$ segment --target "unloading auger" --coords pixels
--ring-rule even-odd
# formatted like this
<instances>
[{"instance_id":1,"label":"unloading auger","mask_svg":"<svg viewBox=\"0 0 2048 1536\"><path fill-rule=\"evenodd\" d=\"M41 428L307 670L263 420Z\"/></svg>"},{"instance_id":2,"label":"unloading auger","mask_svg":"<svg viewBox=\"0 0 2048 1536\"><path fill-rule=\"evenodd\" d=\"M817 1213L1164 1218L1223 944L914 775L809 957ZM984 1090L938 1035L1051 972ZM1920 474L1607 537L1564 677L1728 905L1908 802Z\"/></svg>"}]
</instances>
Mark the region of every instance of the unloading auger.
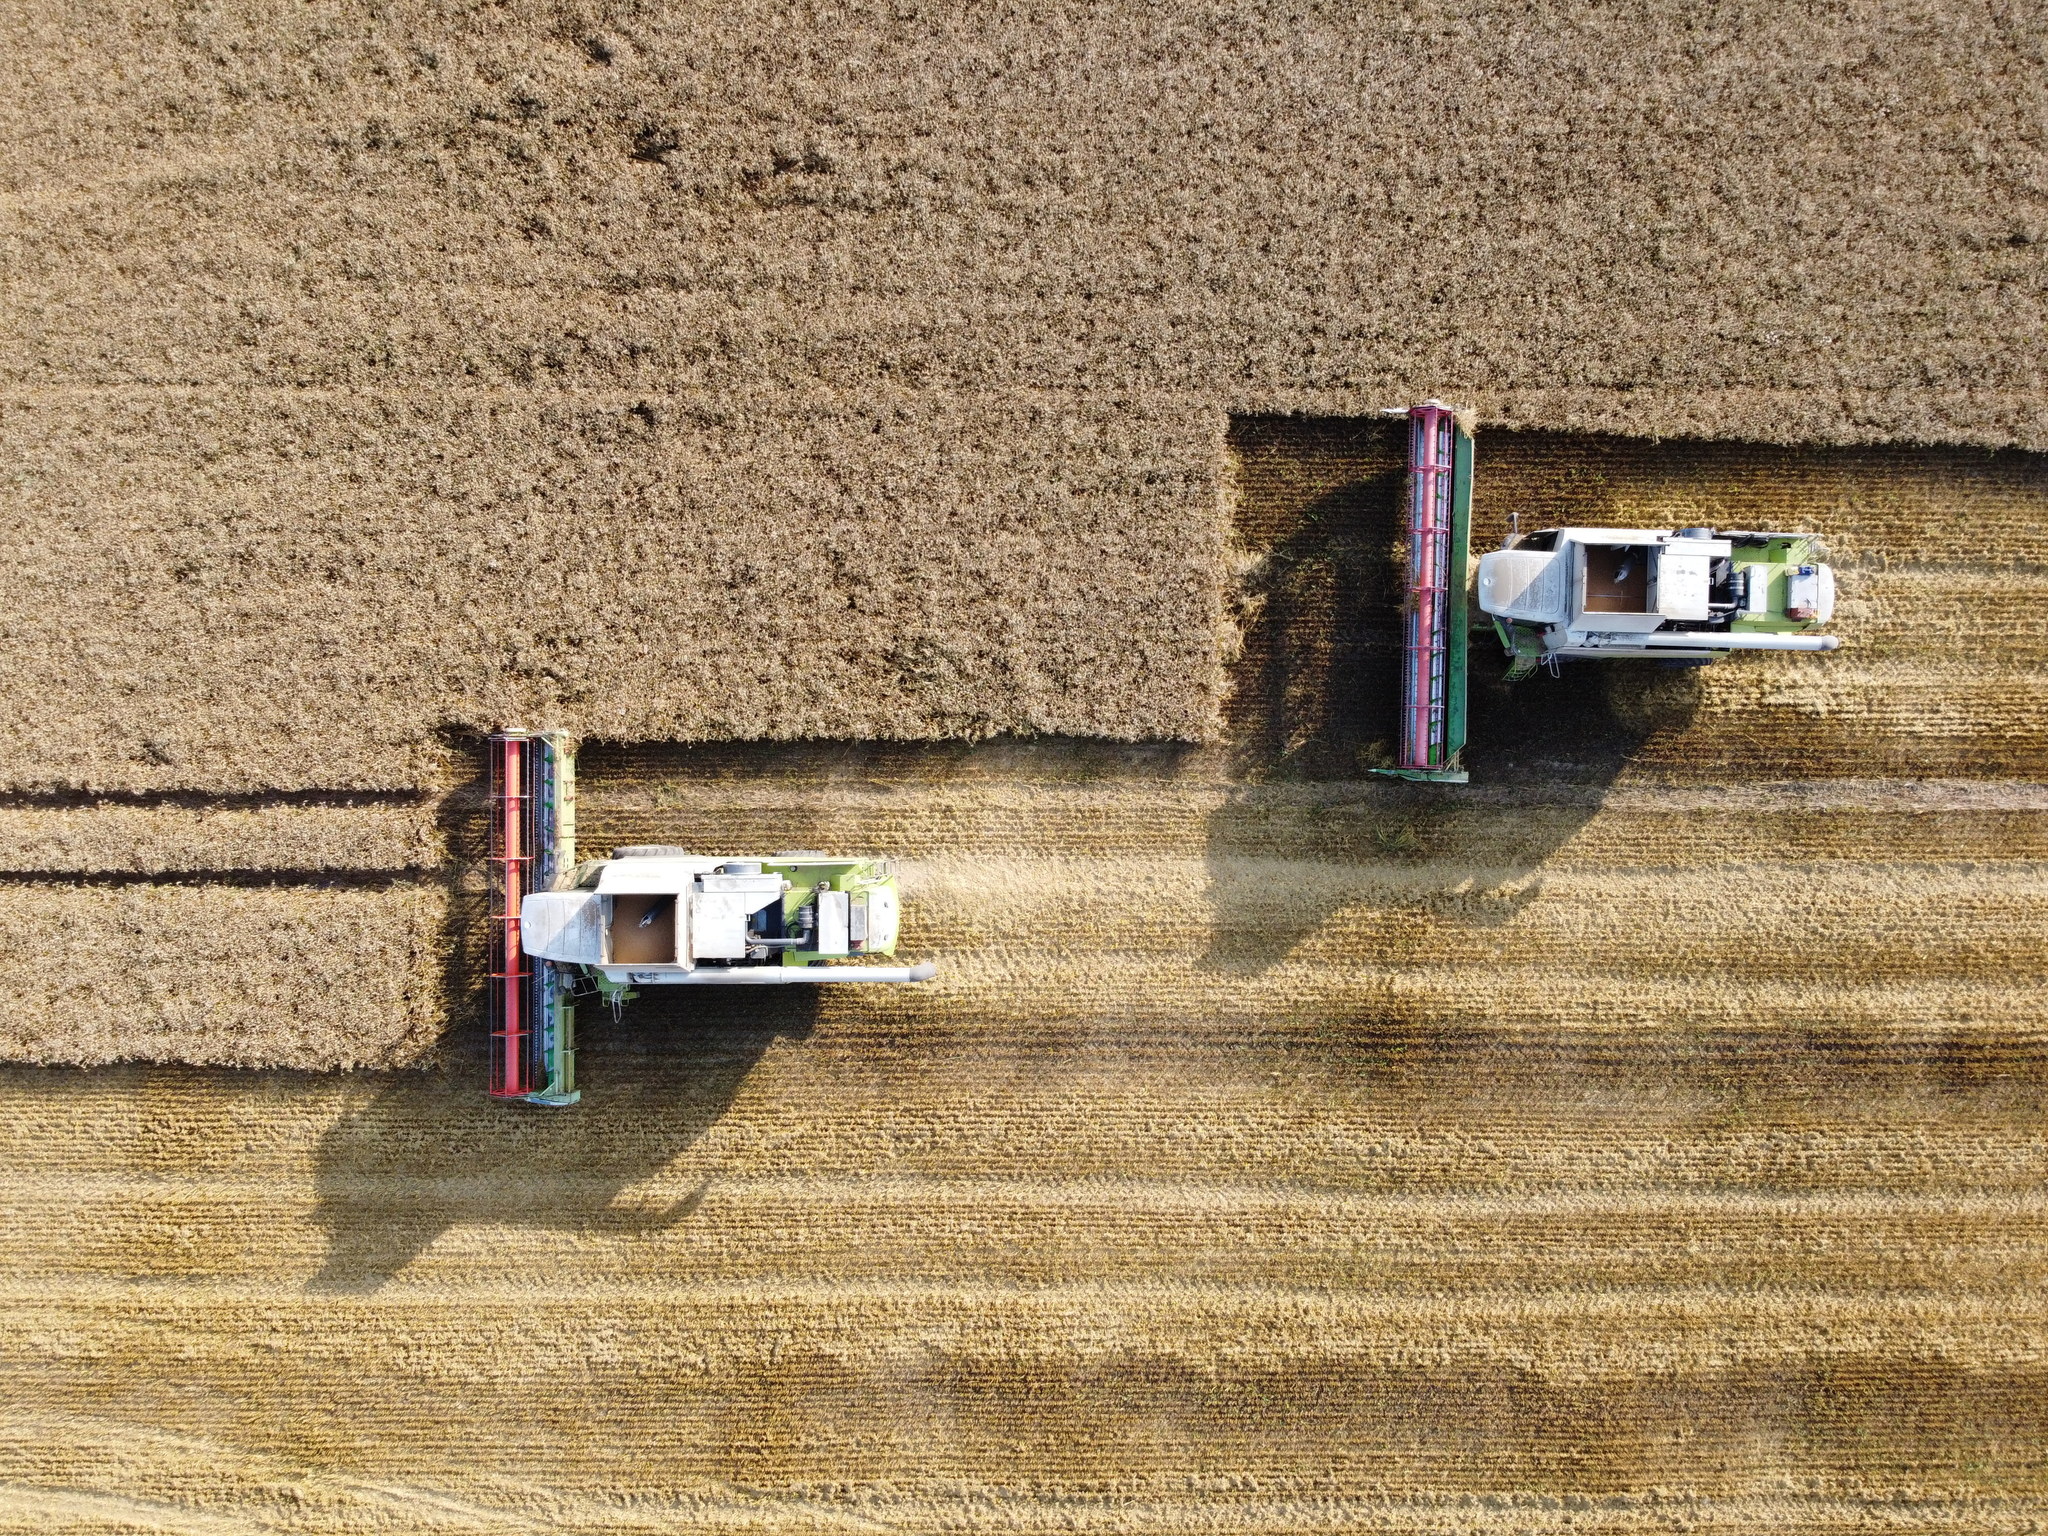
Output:
<instances>
[{"instance_id":1,"label":"unloading auger","mask_svg":"<svg viewBox=\"0 0 2048 1536\"><path fill-rule=\"evenodd\" d=\"M620 1005L646 985L761 985L919 982L936 974L930 963L907 967L873 964L895 954L901 899L889 860L793 852L761 858L705 857L669 845L614 848L611 858L577 863L574 742L563 733L506 729L490 736L490 1094L554 1107L575 1103L575 1001L582 996Z\"/></svg>"},{"instance_id":2,"label":"unloading auger","mask_svg":"<svg viewBox=\"0 0 2048 1536\"><path fill-rule=\"evenodd\" d=\"M1416 780L1464 783L1470 629L1484 616L1512 659L1505 678L1511 682L1567 659L1650 658L1704 663L1732 650L1830 651L1840 639L1816 632L1833 616L1835 582L1818 537L1802 533L1676 529L1568 527L1511 535L1503 548L1480 556L1475 580L1469 550L1474 441L1451 407L1433 399L1409 409L1407 581L1399 760L1374 772Z\"/></svg>"}]
</instances>

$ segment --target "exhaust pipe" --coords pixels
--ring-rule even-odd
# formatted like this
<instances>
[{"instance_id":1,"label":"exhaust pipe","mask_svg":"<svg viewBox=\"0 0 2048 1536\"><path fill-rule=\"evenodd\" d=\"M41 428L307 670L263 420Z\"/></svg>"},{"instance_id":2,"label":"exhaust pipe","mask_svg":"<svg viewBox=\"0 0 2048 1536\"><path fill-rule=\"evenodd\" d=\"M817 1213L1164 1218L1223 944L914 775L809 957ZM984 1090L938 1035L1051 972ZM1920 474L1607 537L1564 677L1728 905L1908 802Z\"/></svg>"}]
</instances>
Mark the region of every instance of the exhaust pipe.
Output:
<instances>
[{"instance_id":1,"label":"exhaust pipe","mask_svg":"<svg viewBox=\"0 0 2048 1536\"><path fill-rule=\"evenodd\" d=\"M696 970L665 977L656 985L748 985L755 986L834 983L910 983L931 980L936 974L936 963L926 962L912 967L844 966L755 966Z\"/></svg>"},{"instance_id":2,"label":"exhaust pipe","mask_svg":"<svg viewBox=\"0 0 2048 1536\"><path fill-rule=\"evenodd\" d=\"M1590 635L1580 644L1596 648L1628 649L1633 648L1737 651L1824 652L1839 649L1841 638L1831 635L1802 635L1650 632L1639 634L1608 633Z\"/></svg>"}]
</instances>

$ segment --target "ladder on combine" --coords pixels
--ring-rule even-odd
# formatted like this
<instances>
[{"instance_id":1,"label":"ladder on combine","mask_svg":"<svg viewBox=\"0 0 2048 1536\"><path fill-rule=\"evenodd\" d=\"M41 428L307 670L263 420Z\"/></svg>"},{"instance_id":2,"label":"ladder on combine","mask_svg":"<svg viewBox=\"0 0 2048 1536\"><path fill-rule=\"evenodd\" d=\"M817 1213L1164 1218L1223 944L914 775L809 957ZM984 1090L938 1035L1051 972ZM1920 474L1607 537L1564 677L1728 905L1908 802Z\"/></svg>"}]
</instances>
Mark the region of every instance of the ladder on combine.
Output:
<instances>
[{"instance_id":1,"label":"ladder on combine","mask_svg":"<svg viewBox=\"0 0 2048 1536\"><path fill-rule=\"evenodd\" d=\"M574 1011L566 980L552 963L526 956L522 944L520 908L527 893L548 889L575 866L574 749L564 733L502 730L489 737L489 1090L492 1096L550 1105L574 1104L580 1098L574 1083Z\"/></svg>"},{"instance_id":2,"label":"ladder on combine","mask_svg":"<svg viewBox=\"0 0 2048 1536\"><path fill-rule=\"evenodd\" d=\"M1469 779L1461 760L1465 744L1469 629L1467 605L1473 442L1447 405L1432 399L1409 410L1407 607L1403 648L1400 747L1397 765L1373 771L1414 780L1461 783Z\"/></svg>"}]
</instances>

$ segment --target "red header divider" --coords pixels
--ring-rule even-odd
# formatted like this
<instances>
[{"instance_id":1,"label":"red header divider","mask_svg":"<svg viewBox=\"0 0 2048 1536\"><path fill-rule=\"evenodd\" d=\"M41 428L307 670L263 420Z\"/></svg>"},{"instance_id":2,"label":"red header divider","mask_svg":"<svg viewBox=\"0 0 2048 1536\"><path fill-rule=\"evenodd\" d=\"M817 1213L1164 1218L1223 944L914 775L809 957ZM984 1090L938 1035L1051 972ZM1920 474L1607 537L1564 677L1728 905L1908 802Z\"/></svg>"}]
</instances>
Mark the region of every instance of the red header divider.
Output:
<instances>
[{"instance_id":1,"label":"red header divider","mask_svg":"<svg viewBox=\"0 0 2048 1536\"><path fill-rule=\"evenodd\" d=\"M1432 403L1410 408L1409 509L1410 536L1407 615L1403 663L1403 699L1399 766L1411 769L1435 769L1444 766L1449 683L1449 635L1456 427L1451 409Z\"/></svg>"},{"instance_id":2,"label":"red header divider","mask_svg":"<svg viewBox=\"0 0 2048 1536\"><path fill-rule=\"evenodd\" d=\"M527 1016L531 970L521 942L521 905L529 887L533 850L527 847L532 744L522 733L494 733L490 739L489 963L490 1092L493 1097L521 1098L532 1091L529 1042L533 1023Z\"/></svg>"}]
</instances>

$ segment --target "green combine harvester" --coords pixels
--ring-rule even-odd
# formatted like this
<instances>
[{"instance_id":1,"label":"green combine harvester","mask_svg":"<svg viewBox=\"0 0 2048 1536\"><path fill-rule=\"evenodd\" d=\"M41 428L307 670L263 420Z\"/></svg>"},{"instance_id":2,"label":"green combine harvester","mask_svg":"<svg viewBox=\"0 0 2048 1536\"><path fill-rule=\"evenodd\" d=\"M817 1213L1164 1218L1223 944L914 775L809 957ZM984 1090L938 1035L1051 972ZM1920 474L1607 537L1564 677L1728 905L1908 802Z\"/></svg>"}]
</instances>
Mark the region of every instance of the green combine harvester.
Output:
<instances>
[{"instance_id":1,"label":"green combine harvester","mask_svg":"<svg viewBox=\"0 0 2048 1536\"><path fill-rule=\"evenodd\" d=\"M1406 615L1399 763L1375 772L1416 780L1464 783L1470 630L1488 622L1511 659L1508 682L1572 659L1642 659L1705 662L1735 650L1830 652L1841 641L1817 632L1833 615L1835 582L1817 537L1801 533L1680 529L1568 527L1511 535L1504 548L1481 555L1475 575L1469 551L1474 442L1450 406L1433 399L1410 409Z\"/></svg>"},{"instance_id":2,"label":"green combine harvester","mask_svg":"<svg viewBox=\"0 0 2048 1536\"><path fill-rule=\"evenodd\" d=\"M503 730L491 736L491 1095L555 1106L575 1104L575 1007L581 997L621 1006L642 987L920 982L936 974L933 964L904 967L874 963L894 956L900 925L900 893L889 860L791 851L761 858L702 856L671 846L625 846L604 860L576 861L574 743L562 733Z\"/></svg>"}]
</instances>

